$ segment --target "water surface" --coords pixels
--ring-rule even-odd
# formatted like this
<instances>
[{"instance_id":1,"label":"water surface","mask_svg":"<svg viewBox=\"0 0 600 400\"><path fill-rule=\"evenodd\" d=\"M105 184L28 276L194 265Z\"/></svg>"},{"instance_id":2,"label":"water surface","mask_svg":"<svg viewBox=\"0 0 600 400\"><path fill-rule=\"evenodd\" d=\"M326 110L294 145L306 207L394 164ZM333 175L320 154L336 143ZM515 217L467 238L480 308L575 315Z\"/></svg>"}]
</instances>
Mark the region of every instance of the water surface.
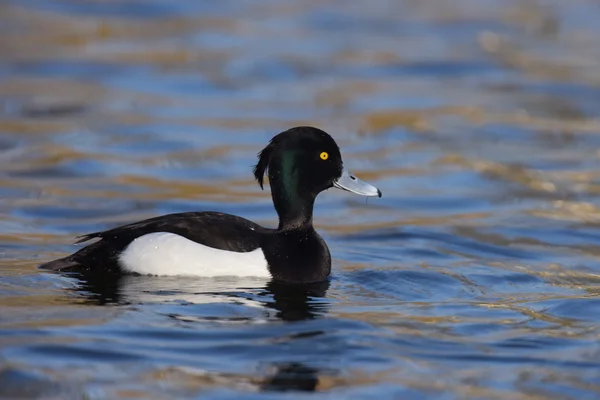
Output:
<instances>
[{"instance_id":1,"label":"water surface","mask_svg":"<svg viewBox=\"0 0 600 400\"><path fill-rule=\"evenodd\" d=\"M9 0L0 4L0 372L0 397L58 399L279 398L594 399L600 397L600 209L600 78L598 74L600 21L597 1L540 2L523 0L393 1L263 2ZM38 272L38 263L71 253L74 236L165 213L198 210L232 212L271 227L277 223L269 195L251 180L255 155L275 133L299 124L311 124L331 132L343 149L346 167L383 190L384 198L368 200L332 190L318 196L314 223L329 244L334 260L331 282L296 289L258 280L81 276Z\"/></svg>"}]
</instances>

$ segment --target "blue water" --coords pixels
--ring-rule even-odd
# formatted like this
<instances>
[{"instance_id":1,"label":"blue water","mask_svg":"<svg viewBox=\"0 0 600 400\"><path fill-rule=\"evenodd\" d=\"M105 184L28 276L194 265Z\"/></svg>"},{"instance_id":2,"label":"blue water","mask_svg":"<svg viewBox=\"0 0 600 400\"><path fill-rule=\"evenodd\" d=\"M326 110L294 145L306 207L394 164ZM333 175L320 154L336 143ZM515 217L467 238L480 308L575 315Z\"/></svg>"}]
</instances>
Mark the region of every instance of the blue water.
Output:
<instances>
[{"instance_id":1,"label":"blue water","mask_svg":"<svg viewBox=\"0 0 600 400\"><path fill-rule=\"evenodd\" d=\"M78 399L271 398L595 399L600 397L600 208L600 168L599 16L595 2L459 1L262 2L9 0L0 4L0 312L0 398ZM255 279L202 279L53 274L38 271L37 264L75 251L74 236L170 212L216 210L237 214L271 227L277 223L268 191L261 191L250 174L257 153L275 133L300 124L312 124L330 132L341 146L346 167L383 190L384 198L367 200L331 189L318 197L314 224L328 243L334 260L330 282L298 288Z\"/></svg>"}]
</instances>

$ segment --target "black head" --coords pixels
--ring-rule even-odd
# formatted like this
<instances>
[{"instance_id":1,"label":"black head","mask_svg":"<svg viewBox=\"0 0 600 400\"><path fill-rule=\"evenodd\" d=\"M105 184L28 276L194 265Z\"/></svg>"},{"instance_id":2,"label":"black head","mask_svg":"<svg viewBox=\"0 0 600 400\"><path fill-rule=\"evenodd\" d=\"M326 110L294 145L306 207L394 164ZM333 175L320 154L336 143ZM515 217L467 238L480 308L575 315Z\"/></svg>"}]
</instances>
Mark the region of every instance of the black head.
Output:
<instances>
[{"instance_id":1,"label":"black head","mask_svg":"<svg viewBox=\"0 0 600 400\"><path fill-rule=\"evenodd\" d=\"M259 154L259 161L254 170L255 177L262 189L265 171L268 171L269 179L274 203L280 217L280 227L284 225L295 226L299 224L312 223L312 210L315 198L320 192L333 186L359 194L367 196L381 196L381 192L374 187L359 180L344 170L343 163L339 148L331 136L322 130L312 127L302 126L289 129L275 136L270 142Z\"/></svg>"},{"instance_id":2,"label":"black head","mask_svg":"<svg viewBox=\"0 0 600 400\"><path fill-rule=\"evenodd\" d=\"M259 154L259 161L254 170L255 177L262 188L264 173L268 169L272 187L274 181L293 191L299 190L316 194L333 186L333 182L341 176L343 168L343 164L339 148L331 136L319 129L311 127L295 127L276 135L264 149Z\"/></svg>"}]
</instances>

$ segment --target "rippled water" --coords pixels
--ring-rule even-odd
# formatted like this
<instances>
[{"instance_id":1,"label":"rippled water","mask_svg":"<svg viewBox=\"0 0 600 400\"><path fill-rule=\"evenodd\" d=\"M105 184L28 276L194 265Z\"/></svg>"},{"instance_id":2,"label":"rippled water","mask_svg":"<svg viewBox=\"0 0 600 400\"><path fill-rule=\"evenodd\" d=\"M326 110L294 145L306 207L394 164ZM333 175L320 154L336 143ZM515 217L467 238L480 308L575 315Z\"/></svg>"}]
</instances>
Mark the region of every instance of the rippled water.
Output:
<instances>
[{"instance_id":1,"label":"rippled water","mask_svg":"<svg viewBox=\"0 0 600 400\"><path fill-rule=\"evenodd\" d=\"M380 398L592 399L600 397L600 168L599 4L594 1L395 1L261 2L8 0L0 8L0 398L281 398L285 397ZM275 133L299 124L314 124L332 133L343 149L347 167L383 190L384 198L370 201L332 190L320 195L315 214L317 228L328 242L335 261L330 283L297 289L254 280L125 277L121 279L41 273L37 264L74 251L73 236L164 213L220 209L272 226L277 222L267 190L261 192L250 176L256 153Z\"/></svg>"}]
</instances>

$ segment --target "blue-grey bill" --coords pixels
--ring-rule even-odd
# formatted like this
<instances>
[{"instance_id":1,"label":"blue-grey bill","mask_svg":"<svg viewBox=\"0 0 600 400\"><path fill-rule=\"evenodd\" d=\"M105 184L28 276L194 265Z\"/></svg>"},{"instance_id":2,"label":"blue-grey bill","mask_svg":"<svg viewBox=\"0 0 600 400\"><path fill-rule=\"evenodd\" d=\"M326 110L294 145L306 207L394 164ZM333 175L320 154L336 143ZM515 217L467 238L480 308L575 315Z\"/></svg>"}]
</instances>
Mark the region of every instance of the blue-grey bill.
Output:
<instances>
[{"instance_id":1,"label":"blue-grey bill","mask_svg":"<svg viewBox=\"0 0 600 400\"><path fill-rule=\"evenodd\" d=\"M333 183L334 187L354 193L359 195L371 197L381 197L382 195L381 191L372 185L367 183L360 180L355 176L344 169L341 176Z\"/></svg>"}]
</instances>

